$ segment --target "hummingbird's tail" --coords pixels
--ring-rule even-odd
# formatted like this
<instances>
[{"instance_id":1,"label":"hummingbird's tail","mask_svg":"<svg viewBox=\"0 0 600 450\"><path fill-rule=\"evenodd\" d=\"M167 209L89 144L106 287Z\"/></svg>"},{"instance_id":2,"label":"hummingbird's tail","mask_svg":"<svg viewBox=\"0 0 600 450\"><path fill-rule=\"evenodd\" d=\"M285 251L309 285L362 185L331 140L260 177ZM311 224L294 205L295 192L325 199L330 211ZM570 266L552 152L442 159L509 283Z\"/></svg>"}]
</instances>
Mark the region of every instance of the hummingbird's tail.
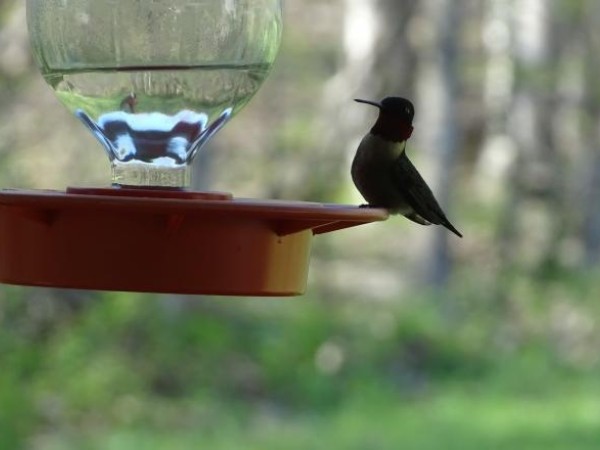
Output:
<instances>
[{"instance_id":1,"label":"hummingbird's tail","mask_svg":"<svg viewBox=\"0 0 600 450\"><path fill-rule=\"evenodd\" d=\"M441 226L442 225L449 230L459 237L462 238L463 236L447 219L441 222Z\"/></svg>"}]
</instances>

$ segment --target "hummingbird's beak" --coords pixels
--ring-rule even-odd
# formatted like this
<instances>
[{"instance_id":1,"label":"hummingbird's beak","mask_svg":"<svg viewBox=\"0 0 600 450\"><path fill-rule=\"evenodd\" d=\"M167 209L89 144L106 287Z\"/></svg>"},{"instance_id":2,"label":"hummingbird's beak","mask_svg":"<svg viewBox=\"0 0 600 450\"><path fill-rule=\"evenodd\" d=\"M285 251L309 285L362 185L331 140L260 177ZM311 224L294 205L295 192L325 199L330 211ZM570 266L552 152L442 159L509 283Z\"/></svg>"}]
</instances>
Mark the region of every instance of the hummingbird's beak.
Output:
<instances>
[{"instance_id":1,"label":"hummingbird's beak","mask_svg":"<svg viewBox=\"0 0 600 450\"><path fill-rule=\"evenodd\" d=\"M380 103L368 100L358 99L354 99L354 101L371 105L381 109L381 105Z\"/></svg>"}]
</instances>

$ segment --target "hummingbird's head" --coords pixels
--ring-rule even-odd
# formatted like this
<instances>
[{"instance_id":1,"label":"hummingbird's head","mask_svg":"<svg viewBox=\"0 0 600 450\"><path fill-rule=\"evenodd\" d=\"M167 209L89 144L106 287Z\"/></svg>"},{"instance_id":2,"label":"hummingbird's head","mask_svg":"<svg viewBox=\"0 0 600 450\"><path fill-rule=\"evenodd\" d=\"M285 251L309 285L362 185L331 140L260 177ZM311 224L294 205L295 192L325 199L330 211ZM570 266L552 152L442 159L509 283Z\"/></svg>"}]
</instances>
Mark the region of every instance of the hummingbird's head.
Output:
<instances>
[{"instance_id":1,"label":"hummingbird's head","mask_svg":"<svg viewBox=\"0 0 600 450\"><path fill-rule=\"evenodd\" d=\"M379 108L380 113L377 121L371 131L374 135L379 135L385 139L396 142L408 140L413 131L412 123L414 116L414 106L409 100L401 97L386 97L380 102L358 99L354 100L358 102L372 105Z\"/></svg>"}]
</instances>

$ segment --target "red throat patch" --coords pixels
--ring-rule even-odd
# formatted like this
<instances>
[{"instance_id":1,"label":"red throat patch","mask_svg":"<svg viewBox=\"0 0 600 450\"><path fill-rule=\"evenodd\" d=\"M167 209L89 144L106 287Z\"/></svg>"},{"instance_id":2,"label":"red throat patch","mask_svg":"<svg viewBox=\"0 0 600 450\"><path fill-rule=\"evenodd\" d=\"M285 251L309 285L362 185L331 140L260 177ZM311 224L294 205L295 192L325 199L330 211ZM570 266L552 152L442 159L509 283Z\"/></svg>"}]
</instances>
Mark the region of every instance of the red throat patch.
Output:
<instances>
[{"instance_id":1,"label":"red throat patch","mask_svg":"<svg viewBox=\"0 0 600 450\"><path fill-rule=\"evenodd\" d=\"M412 125L402 120L400 120L396 117L389 117L380 115L380 116L371 130L371 134L377 135L387 140L394 142L399 142L407 140L411 137L413 130Z\"/></svg>"}]
</instances>

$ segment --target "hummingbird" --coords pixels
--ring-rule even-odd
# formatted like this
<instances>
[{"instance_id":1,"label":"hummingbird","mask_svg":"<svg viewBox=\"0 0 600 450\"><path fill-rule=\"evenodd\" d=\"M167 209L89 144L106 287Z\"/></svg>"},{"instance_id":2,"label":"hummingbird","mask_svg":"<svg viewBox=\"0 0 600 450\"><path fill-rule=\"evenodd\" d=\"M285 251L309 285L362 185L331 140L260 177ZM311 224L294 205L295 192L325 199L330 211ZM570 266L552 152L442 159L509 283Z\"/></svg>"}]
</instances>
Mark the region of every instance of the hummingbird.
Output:
<instances>
[{"instance_id":1,"label":"hummingbird","mask_svg":"<svg viewBox=\"0 0 600 450\"><path fill-rule=\"evenodd\" d=\"M462 234L451 224L434 197L433 193L406 154L406 144L413 131L414 105L408 100L401 97L386 97L380 102L359 99L355 99L356 102L372 105L379 109L379 116L368 134L362 139L352 163L351 173L354 184L368 203L366 207L378 207L387 209L390 214L401 214L410 220L422 225L440 224L461 238Z\"/></svg>"}]
</instances>

